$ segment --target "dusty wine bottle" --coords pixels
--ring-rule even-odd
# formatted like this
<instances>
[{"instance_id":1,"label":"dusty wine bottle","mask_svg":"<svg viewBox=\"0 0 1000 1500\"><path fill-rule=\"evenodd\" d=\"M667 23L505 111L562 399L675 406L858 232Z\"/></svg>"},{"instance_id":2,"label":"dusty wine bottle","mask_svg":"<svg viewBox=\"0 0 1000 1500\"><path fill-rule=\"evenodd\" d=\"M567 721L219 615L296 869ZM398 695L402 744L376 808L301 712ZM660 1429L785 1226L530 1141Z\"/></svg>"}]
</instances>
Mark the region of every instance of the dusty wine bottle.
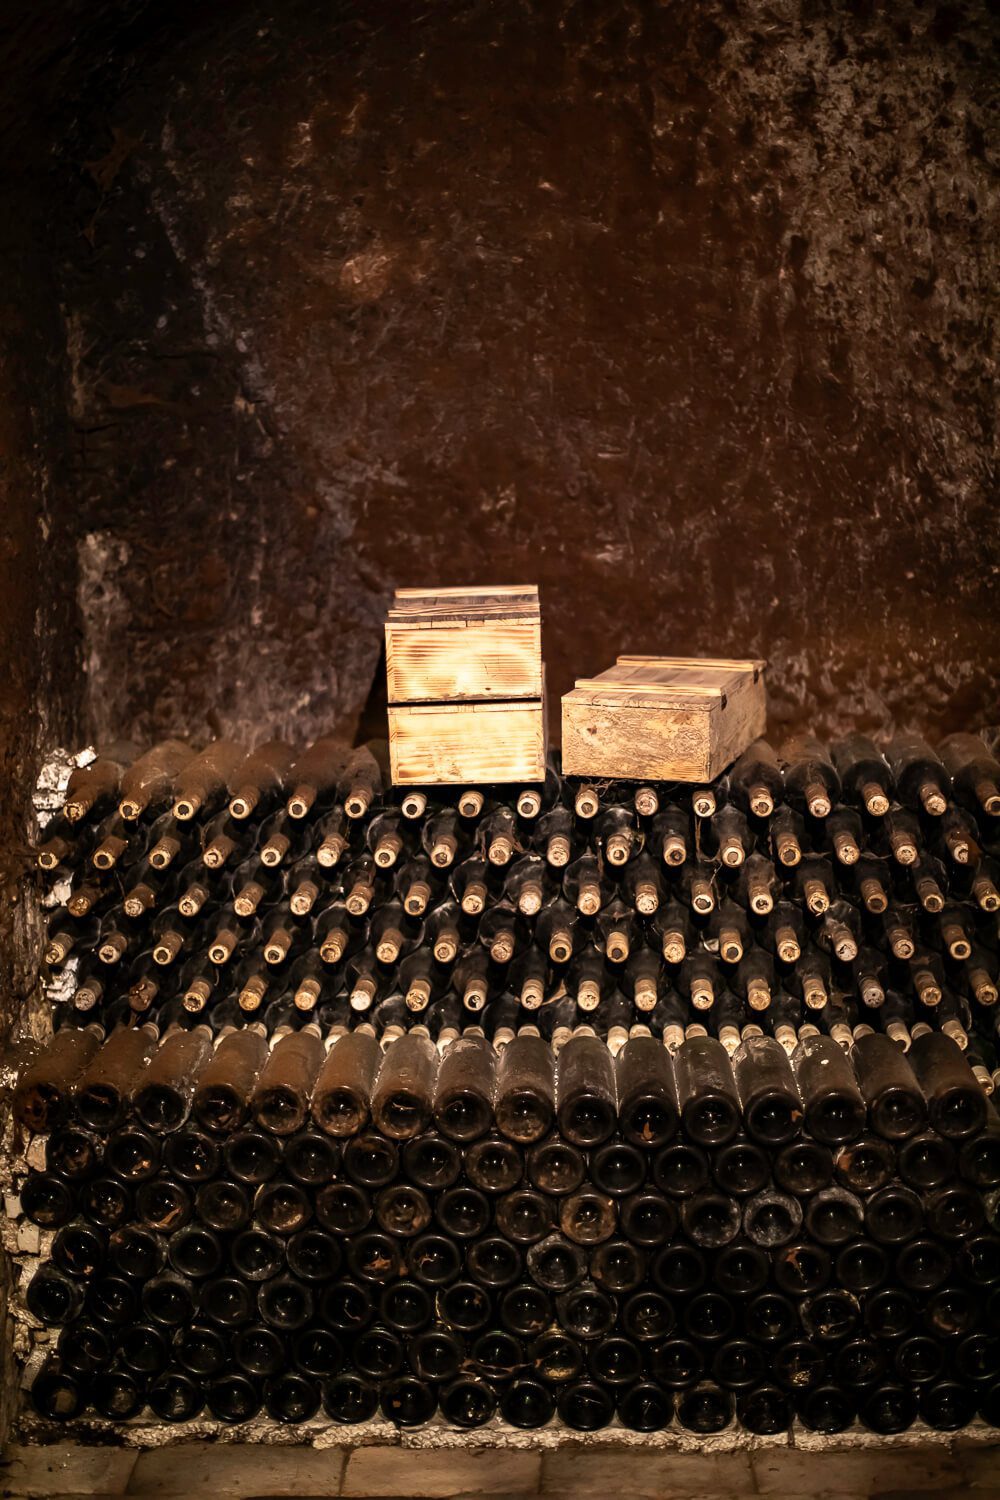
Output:
<instances>
[{"instance_id":1,"label":"dusty wine bottle","mask_svg":"<svg viewBox=\"0 0 1000 1500\"><path fill-rule=\"evenodd\" d=\"M816 738L806 735L800 735L787 740L779 752L779 760L783 763L785 794L792 806L817 818L825 818L840 799L841 789L840 778L824 747Z\"/></svg>"},{"instance_id":2,"label":"dusty wine bottle","mask_svg":"<svg viewBox=\"0 0 1000 1500\"><path fill-rule=\"evenodd\" d=\"M678 1101L684 1127L692 1141L702 1146L721 1146L736 1133L740 1120L740 1108L736 1082L728 1053L716 1038L702 1037L685 1041L674 1058L674 1066Z\"/></svg>"},{"instance_id":3,"label":"dusty wine bottle","mask_svg":"<svg viewBox=\"0 0 1000 1500\"><path fill-rule=\"evenodd\" d=\"M323 806L334 800L338 784L351 754L350 747L332 736L317 740L301 753L284 775L284 784L291 789L286 808L293 818L303 819L317 803Z\"/></svg>"},{"instance_id":4,"label":"dusty wine bottle","mask_svg":"<svg viewBox=\"0 0 1000 1500\"><path fill-rule=\"evenodd\" d=\"M497 1129L510 1140L522 1145L529 1145L543 1138L551 1128L555 1112L555 1065L550 1045L539 1035L526 1030L516 1036L501 1049L496 1064L494 1112Z\"/></svg>"},{"instance_id":5,"label":"dusty wine bottle","mask_svg":"<svg viewBox=\"0 0 1000 1500\"><path fill-rule=\"evenodd\" d=\"M427 1033L418 1029L402 1036L390 1044L385 1053L372 1091L370 1107L372 1120L376 1127L394 1139L408 1140L426 1129L432 1115L435 1082L439 1064L439 1053Z\"/></svg>"},{"instance_id":6,"label":"dusty wine bottle","mask_svg":"<svg viewBox=\"0 0 1000 1500\"><path fill-rule=\"evenodd\" d=\"M926 1101L930 1123L942 1135L959 1141L983 1130L987 1120L987 1101L961 1050L952 1039L940 1033L928 1031L914 1040L909 1050L907 1058Z\"/></svg>"},{"instance_id":7,"label":"dusty wine bottle","mask_svg":"<svg viewBox=\"0 0 1000 1500\"><path fill-rule=\"evenodd\" d=\"M932 817L941 817L948 806L948 772L939 757L921 736L905 732L894 736L886 747L886 755L895 783L895 792L903 805L917 811L922 809Z\"/></svg>"},{"instance_id":8,"label":"dusty wine bottle","mask_svg":"<svg viewBox=\"0 0 1000 1500\"><path fill-rule=\"evenodd\" d=\"M849 1059L838 1043L828 1036L812 1035L801 1039L791 1057L795 1078L804 1106L804 1120L806 1131L821 1143L832 1146L845 1144L859 1136L866 1123L866 1106Z\"/></svg>"},{"instance_id":9,"label":"dusty wine bottle","mask_svg":"<svg viewBox=\"0 0 1000 1500\"><path fill-rule=\"evenodd\" d=\"M75 1086L95 1057L104 1039L104 1029L95 1023L84 1027L62 1027L37 1057L20 1072L14 1092L14 1112L16 1118L35 1133L50 1130L65 1118Z\"/></svg>"},{"instance_id":10,"label":"dusty wine bottle","mask_svg":"<svg viewBox=\"0 0 1000 1500\"><path fill-rule=\"evenodd\" d=\"M939 756L946 773L951 779L955 797L975 814L984 813L991 817L1000 816L1000 762L990 753L980 735L969 733L955 733L943 740L939 747Z\"/></svg>"},{"instance_id":11,"label":"dusty wine bottle","mask_svg":"<svg viewBox=\"0 0 1000 1500\"><path fill-rule=\"evenodd\" d=\"M863 807L872 817L882 817L890 810L892 785L889 766L870 738L860 733L854 733L831 745L831 758L840 778L843 791L847 800Z\"/></svg>"},{"instance_id":12,"label":"dusty wine bottle","mask_svg":"<svg viewBox=\"0 0 1000 1500\"><path fill-rule=\"evenodd\" d=\"M301 1129L307 1118L313 1087L326 1051L317 1024L309 1023L297 1031L283 1031L274 1042L255 1083L250 1100L251 1115L261 1129L279 1136L288 1136Z\"/></svg>"},{"instance_id":13,"label":"dusty wine bottle","mask_svg":"<svg viewBox=\"0 0 1000 1500\"><path fill-rule=\"evenodd\" d=\"M614 1064L606 1044L588 1030L575 1033L559 1053L557 1068L557 1117L561 1134L574 1145L589 1148L600 1144L610 1136L616 1123L616 1099Z\"/></svg>"},{"instance_id":14,"label":"dusty wine bottle","mask_svg":"<svg viewBox=\"0 0 1000 1500\"><path fill-rule=\"evenodd\" d=\"M132 1102L135 1115L146 1128L155 1133L164 1133L179 1129L188 1115L200 1072L211 1054L212 1034L208 1027L199 1025L190 1030L172 1029L166 1035L144 1071L136 1081Z\"/></svg>"}]
</instances>

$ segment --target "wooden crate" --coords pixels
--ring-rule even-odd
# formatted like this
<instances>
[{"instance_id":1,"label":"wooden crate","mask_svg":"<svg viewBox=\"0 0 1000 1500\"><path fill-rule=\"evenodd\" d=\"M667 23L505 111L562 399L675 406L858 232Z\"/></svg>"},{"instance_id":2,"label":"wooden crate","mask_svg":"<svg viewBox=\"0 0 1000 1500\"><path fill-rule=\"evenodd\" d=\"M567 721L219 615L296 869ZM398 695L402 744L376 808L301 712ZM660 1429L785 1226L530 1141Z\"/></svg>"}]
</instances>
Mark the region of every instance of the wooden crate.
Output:
<instances>
[{"instance_id":1,"label":"wooden crate","mask_svg":"<svg viewBox=\"0 0 1000 1500\"><path fill-rule=\"evenodd\" d=\"M591 679L578 680L573 690L562 698L562 770L573 775L705 782L722 773L765 729L764 661L619 656L615 666Z\"/></svg>"},{"instance_id":2,"label":"wooden crate","mask_svg":"<svg viewBox=\"0 0 1000 1500\"><path fill-rule=\"evenodd\" d=\"M397 589L385 625L388 699L390 704L542 698L542 666L539 598L535 585L485 588Z\"/></svg>"},{"instance_id":3,"label":"wooden crate","mask_svg":"<svg viewBox=\"0 0 1000 1500\"><path fill-rule=\"evenodd\" d=\"M398 704L388 706L391 778L395 785L527 783L544 781L547 733L543 675L542 692L538 698L507 701Z\"/></svg>"}]
</instances>

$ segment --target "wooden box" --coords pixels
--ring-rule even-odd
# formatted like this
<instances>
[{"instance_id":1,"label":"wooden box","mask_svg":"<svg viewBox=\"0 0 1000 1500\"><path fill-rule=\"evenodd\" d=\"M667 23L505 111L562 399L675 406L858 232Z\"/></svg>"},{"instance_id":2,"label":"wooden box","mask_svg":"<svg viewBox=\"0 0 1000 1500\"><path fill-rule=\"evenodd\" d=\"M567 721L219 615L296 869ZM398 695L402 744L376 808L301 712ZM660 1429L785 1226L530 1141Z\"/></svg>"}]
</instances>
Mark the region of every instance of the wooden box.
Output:
<instances>
[{"instance_id":1,"label":"wooden box","mask_svg":"<svg viewBox=\"0 0 1000 1500\"><path fill-rule=\"evenodd\" d=\"M719 775L765 730L764 661L619 656L615 666L591 679L577 680L574 689L562 698L562 765L565 773L590 777L616 777L705 783Z\"/></svg>"},{"instance_id":2,"label":"wooden box","mask_svg":"<svg viewBox=\"0 0 1000 1500\"><path fill-rule=\"evenodd\" d=\"M438 702L445 700L481 701L542 698L542 665L539 598L535 585L485 588L397 589L385 625L388 699L390 704Z\"/></svg>"},{"instance_id":3,"label":"wooden box","mask_svg":"<svg viewBox=\"0 0 1000 1500\"><path fill-rule=\"evenodd\" d=\"M396 785L527 783L545 780L547 733L543 677L541 694L538 698L488 702L423 703L388 706L391 780Z\"/></svg>"}]
</instances>

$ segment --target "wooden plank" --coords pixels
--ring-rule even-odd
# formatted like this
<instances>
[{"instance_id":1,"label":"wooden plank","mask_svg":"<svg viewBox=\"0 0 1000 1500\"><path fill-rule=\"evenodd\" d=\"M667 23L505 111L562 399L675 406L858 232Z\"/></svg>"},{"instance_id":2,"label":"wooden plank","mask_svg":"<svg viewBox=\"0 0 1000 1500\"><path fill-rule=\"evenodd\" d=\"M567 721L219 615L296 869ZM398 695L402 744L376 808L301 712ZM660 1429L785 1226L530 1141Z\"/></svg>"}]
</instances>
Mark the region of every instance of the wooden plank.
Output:
<instances>
[{"instance_id":1,"label":"wooden plank","mask_svg":"<svg viewBox=\"0 0 1000 1500\"><path fill-rule=\"evenodd\" d=\"M721 689L682 685L632 684L625 682L610 682L597 678L577 680L573 691L579 702L590 702L598 706L627 706L660 710L675 708L690 710L699 709L707 710L715 706L721 706L724 695Z\"/></svg>"},{"instance_id":2,"label":"wooden plank","mask_svg":"<svg viewBox=\"0 0 1000 1500\"><path fill-rule=\"evenodd\" d=\"M756 682L748 678L729 696L725 710L719 717L717 730L712 739L710 755L709 775L712 780L730 766L745 749L764 734L766 729L766 698L762 679Z\"/></svg>"},{"instance_id":3,"label":"wooden plank","mask_svg":"<svg viewBox=\"0 0 1000 1500\"><path fill-rule=\"evenodd\" d=\"M711 712L705 707L672 708L633 706L619 702L597 705L570 692L562 699L562 762L564 773L592 777L614 777L660 780L703 781L710 771Z\"/></svg>"},{"instance_id":4,"label":"wooden plank","mask_svg":"<svg viewBox=\"0 0 1000 1500\"><path fill-rule=\"evenodd\" d=\"M483 588L397 589L388 616L390 622L404 624L432 623L435 619L485 619L497 616L528 619L540 617L540 606L537 586L518 585Z\"/></svg>"},{"instance_id":5,"label":"wooden plank","mask_svg":"<svg viewBox=\"0 0 1000 1500\"><path fill-rule=\"evenodd\" d=\"M720 659L698 658L664 657L627 654L616 657L616 665L635 666L658 664L663 666L708 667L746 671L752 668L755 682L767 665L766 659Z\"/></svg>"},{"instance_id":6,"label":"wooden plank","mask_svg":"<svg viewBox=\"0 0 1000 1500\"><path fill-rule=\"evenodd\" d=\"M390 621L386 625L386 662L388 699L395 703L449 700L539 698L542 692L541 623L537 620L497 620L488 622L467 620L451 623L437 621L432 629L406 627Z\"/></svg>"},{"instance_id":7,"label":"wooden plank","mask_svg":"<svg viewBox=\"0 0 1000 1500\"><path fill-rule=\"evenodd\" d=\"M395 785L474 784L543 781L545 773L547 733L545 698L507 702L389 705L389 737L391 776Z\"/></svg>"}]
</instances>

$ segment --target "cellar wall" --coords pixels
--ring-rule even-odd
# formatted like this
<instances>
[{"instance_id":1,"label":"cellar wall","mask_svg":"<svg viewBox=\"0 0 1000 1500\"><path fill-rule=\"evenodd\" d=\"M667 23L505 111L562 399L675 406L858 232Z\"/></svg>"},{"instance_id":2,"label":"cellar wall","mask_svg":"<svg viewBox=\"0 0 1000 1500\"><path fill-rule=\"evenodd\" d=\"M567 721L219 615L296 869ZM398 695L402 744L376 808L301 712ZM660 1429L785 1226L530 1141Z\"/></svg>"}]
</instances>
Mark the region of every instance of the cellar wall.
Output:
<instances>
[{"instance_id":1,"label":"cellar wall","mask_svg":"<svg viewBox=\"0 0 1000 1500\"><path fill-rule=\"evenodd\" d=\"M66 581L71 565L64 539L61 457L67 450L60 386L50 378L59 370L60 338L54 288L37 259L33 242L43 220L44 204L28 180L6 177L0 170L0 192L10 208L0 223L0 450L0 878L0 1180L9 1181L11 1133L8 1090L25 1040L46 1034L51 1024L38 977L41 936L37 892L30 878L31 802L42 746L76 735L76 615L73 597ZM12 1327L9 1304L13 1275L9 1252L15 1246L8 1237L0 1247L0 1442L15 1416L17 1378L11 1357Z\"/></svg>"},{"instance_id":2,"label":"cellar wall","mask_svg":"<svg viewBox=\"0 0 1000 1500\"><path fill-rule=\"evenodd\" d=\"M551 700L623 651L768 656L773 732L806 724L822 734L914 724L935 735L995 719L1000 536L990 504L996 186L991 174L997 28L983 2L817 5L575 3L411 6L255 2L238 8L173 7L158 29L145 9L57 113L59 213L52 225L78 467L74 512L89 727L97 735L273 731L301 739L356 722L377 676L381 620L395 584L539 581Z\"/></svg>"}]
</instances>

